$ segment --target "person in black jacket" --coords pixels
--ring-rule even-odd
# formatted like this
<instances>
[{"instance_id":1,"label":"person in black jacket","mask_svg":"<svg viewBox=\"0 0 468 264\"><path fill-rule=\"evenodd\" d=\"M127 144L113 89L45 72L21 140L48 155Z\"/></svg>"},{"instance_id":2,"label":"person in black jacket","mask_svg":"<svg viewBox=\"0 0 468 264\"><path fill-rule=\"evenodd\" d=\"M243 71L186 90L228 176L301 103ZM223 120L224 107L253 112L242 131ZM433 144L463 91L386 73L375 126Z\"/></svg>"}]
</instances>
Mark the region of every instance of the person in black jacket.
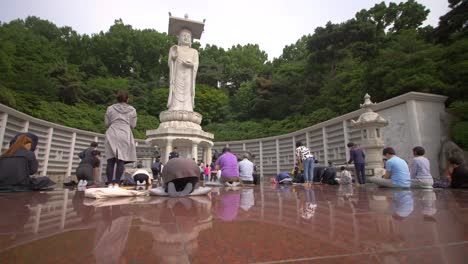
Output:
<instances>
[{"instance_id":1,"label":"person in black jacket","mask_svg":"<svg viewBox=\"0 0 468 264\"><path fill-rule=\"evenodd\" d=\"M4 177L4 175L0 175L0 178L8 178L8 182L1 182L5 185L12 186L17 186L25 188L30 188L36 190L47 188L56 184L47 177L38 177L30 178L29 176L37 173L38 169L38 162L36 158L35 153L31 150L33 143L32 139L25 135L19 135L15 141L8 150L3 153L0 157L2 158L15 157L23 157L27 162L27 175L14 175L14 177L8 177L12 175L6 175L7 177ZM3 166L17 166L20 164L16 163L13 159L11 160L4 160L6 161ZM3 168L0 170L10 170L7 168Z\"/></svg>"},{"instance_id":2,"label":"person in black jacket","mask_svg":"<svg viewBox=\"0 0 468 264\"><path fill-rule=\"evenodd\" d=\"M463 165L459 159L452 157L447 161L449 162L450 182L450 187L455 188L468 188L468 171L467 167L464 164Z\"/></svg>"}]
</instances>

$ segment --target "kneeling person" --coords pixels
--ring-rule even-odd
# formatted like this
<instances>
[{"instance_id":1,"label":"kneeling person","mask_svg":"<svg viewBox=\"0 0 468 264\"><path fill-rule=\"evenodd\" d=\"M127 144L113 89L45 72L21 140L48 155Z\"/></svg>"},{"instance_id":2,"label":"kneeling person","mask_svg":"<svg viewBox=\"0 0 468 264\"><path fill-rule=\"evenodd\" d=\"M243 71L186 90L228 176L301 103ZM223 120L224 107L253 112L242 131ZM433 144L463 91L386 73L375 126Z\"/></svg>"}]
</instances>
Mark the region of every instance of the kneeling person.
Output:
<instances>
[{"instance_id":1,"label":"kneeling person","mask_svg":"<svg viewBox=\"0 0 468 264\"><path fill-rule=\"evenodd\" d=\"M87 156L82 159L78 166L76 170L76 174L77 178L79 181L78 186L86 186L93 185L94 183L94 179L96 179L99 175L99 170L101 153L97 150L94 150L91 152L91 156Z\"/></svg>"},{"instance_id":2,"label":"kneeling person","mask_svg":"<svg viewBox=\"0 0 468 264\"><path fill-rule=\"evenodd\" d=\"M199 179L200 170L196 163L192 159L182 158L175 158L169 160L166 164L162 172L162 177L164 184L165 191L169 194L170 197L181 197L186 196L194 190L197 183Z\"/></svg>"},{"instance_id":3,"label":"kneeling person","mask_svg":"<svg viewBox=\"0 0 468 264\"><path fill-rule=\"evenodd\" d=\"M134 172L132 176L134 180L137 185L150 185L152 181L152 177L148 171L144 169L143 170L141 165L139 165L137 166L138 170Z\"/></svg>"}]
</instances>

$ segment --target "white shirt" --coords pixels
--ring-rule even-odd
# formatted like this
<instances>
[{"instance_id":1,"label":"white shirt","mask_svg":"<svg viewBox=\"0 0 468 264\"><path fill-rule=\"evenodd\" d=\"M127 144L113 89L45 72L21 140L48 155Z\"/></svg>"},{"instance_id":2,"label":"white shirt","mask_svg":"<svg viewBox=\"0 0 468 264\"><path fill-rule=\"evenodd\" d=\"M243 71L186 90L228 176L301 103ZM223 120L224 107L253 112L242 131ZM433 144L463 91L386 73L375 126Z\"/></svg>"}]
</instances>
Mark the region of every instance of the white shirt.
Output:
<instances>
[{"instance_id":1,"label":"white shirt","mask_svg":"<svg viewBox=\"0 0 468 264\"><path fill-rule=\"evenodd\" d=\"M246 158L245 158L238 164L239 166L239 175L242 181L253 181L253 173L254 167L253 163Z\"/></svg>"},{"instance_id":2,"label":"white shirt","mask_svg":"<svg viewBox=\"0 0 468 264\"><path fill-rule=\"evenodd\" d=\"M138 174L142 174L149 175L147 176L151 179L153 179L152 173L151 175L147 170L143 169L139 169L135 171L132 175L132 177L133 177Z\"/></svg>"}]
</instances>

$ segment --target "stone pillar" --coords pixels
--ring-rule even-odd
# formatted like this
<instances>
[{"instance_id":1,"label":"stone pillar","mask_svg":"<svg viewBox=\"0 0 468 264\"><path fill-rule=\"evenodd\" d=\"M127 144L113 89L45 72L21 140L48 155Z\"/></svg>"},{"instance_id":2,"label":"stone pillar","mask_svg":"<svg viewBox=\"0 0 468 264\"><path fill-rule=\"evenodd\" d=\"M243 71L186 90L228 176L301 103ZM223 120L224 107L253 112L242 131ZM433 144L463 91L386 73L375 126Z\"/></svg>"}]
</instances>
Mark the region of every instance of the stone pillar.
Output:
<instances>
[{"instance_id":1,"label":"stone pillar","mask_svg":"<svg viewBox=\"0 0 468 264\"><path fill-rule=\"evenodd\" d=\"M196 142L192 142L192 158L195 158L195 161L199 160L198 159L198 144Z\"/></svg>"},{"instance_id":2,"label":"stone pillar","mask_svg":"<svg viewBox=\"0 0 468 264\"><path fill-rule=\"evenodd\" d=\"M277 138L275 142L276 144L276 169L278 175L280 171L280 160L279 145L279 141Z\"/></svg>"},{"instance_id":3,"label":"stone pillar","mask_svg":"<svg viewBox=\"0 0 468 264\"><path fill-rule=\"evenodd\" d=\"M163 164L167 163L169 154L172 150L173 146L172 145L172 140L170 139L168 139L165 147L165 151L162 153L161 160Z\"/></svg>"},{"instance_id":4,"label":"stone pillar","mask_svg":"<svg viewBox=\"0 0 468 264\"><path fill-rule=\"evenodd\" d=\"M343 127L344 141L345 151L346 163L350 158L350 157L348 149L346 149L346 147L349 142L349 133L347 124L347 120L343 120Z\"/></svg>"},{"instance_id":5,"label":"stone pillar","mask_svg":"<svg viewBox=\"0 0 468 264\"><path fill-rule=\"evenodd\" d=\"M69 154L68 163L66 175L63 177L70 177L71 175L72 168L73 162L74 153L74 149L76 141L76 132L73 132L72 134L71 145L70 143ZM65 182L65 179L62 181Z\"/></svg>"},{"instance_id":6,"label":"stone pillar","mask_svg":"<svg viewBox=\"0 0 468 264\"><path fill-rule=\"evenodd\" d=\"M48 163L49 159L51 146L53 133L54 128L50 128L48 129L48 133L47 140L45 150L43 163L42 172L42 176L46 176L47 174Z\"/></svg>"},{"instance_id":7,"label":"stone pillar","mask_svg":"<svg viewBox=\"0 0 468 264\"><path fill-rule=\"evenodd\" d=\"M29 128L29 121L26 120L24 123L23 127L22 132L27 132Z\"/></svg>"},{"instance_id":8,"label":"stone pillar","mask_svg":"<svg viewBox=\"0 0 468 264\"><path fill-rule=\"evenodd\" d=\"M323 136L322 141L323 139L324 156L324 161L323 161L326 166L328 162L328 147L327 136L326 127L323 127L322 130L322 134Z\"/></svg>"},{"instance_id":9,"label":"stone pillar","mask_svg":"<svg viewBox=\"0 0 468 264\"><path fill-rule=\"evenodd\" d=\"M205 150L206 156L205 164L208 165L210 165L212 161L212 146L207 146Z\"/></svg>"},{"instance_id":10,"label":"stone pillar","mask_svg":"<svg viewBox=\"0 0 468 264\"><path fill-rule=\"evenodd\" d=\"M263 170L264 172L263 167L263 145L261 140L259 143L259 158L260 160L259 169L260 176L263 180Z\"/></svg>"},{"instance_id":11,"label":"stone pillar","mask_svg":"<svg viewBox=\"0 0 468 264\"><path fill-rule=\"evenodd\" d=\"M2 150L5 133L7 123L8 119L8 115L7 113L3 113L1 117L0 130L0 150ZM2 152L4 151L0 151Z\"/></svg>"},{"instance_id":12,"label":"stone pillar","mask_svg":"<svg viewBox=\"0 0 468 264\"><path fill-rule=\"evenodd\" d=\"M295 153L296 145L296 140L294 135L292 138L292 142L293 158L294 165L293 168L296 164L297 162L296 151Z\"/></svg>"}]
</instances>

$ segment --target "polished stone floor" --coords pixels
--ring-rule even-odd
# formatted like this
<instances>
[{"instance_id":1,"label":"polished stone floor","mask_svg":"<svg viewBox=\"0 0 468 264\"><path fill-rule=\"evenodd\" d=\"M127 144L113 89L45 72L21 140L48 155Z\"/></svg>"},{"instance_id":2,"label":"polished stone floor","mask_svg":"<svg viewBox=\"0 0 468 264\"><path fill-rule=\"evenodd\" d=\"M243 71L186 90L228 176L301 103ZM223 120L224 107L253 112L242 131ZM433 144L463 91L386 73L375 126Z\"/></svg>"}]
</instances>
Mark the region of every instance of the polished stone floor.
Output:
<instances>
[{"instance_id":1,"label":"polished stone floor","mask_svg":"<svg viewBox=\"0 0 468 264\"><path fill-rule=\"evenodd\" d=\"M123 198L108 200L95 200L84 198L83 192L70 189L59 189L49 192L13 193L0 193L0 263L285 263L468 263L468 190L401 190L379 189L373 186L344 188L338 186L316 185L311 188L300 186L278 187L268 184L234 189L216 188L209 196L174 199L157 197Z\"/></svg>"}]
</instances>

